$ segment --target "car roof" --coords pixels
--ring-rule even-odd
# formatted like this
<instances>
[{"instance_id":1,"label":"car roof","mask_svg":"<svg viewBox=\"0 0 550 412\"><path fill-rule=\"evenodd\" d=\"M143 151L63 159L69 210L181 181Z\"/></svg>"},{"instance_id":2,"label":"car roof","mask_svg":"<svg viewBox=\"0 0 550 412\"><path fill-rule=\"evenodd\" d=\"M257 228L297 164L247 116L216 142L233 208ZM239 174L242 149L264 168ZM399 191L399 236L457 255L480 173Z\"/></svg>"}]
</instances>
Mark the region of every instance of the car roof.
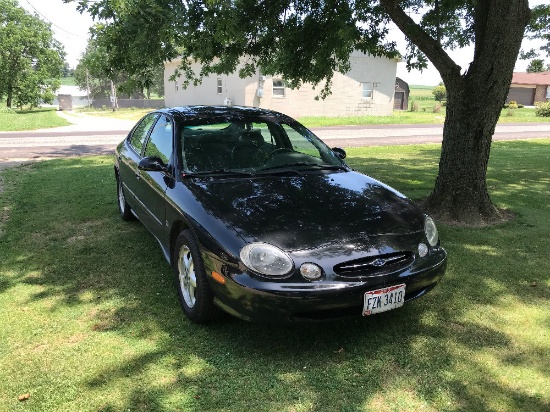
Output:
<instances>
[{"instance_id":1,"label":"car roof","mask_svg":"<svg viewBox=\"0 0 550 412\"><path fill-rule=\"evenodd\" d=\"M234 118L245 117L249 118L260 117L268 117L284 119L288 121L292 119L288 116L278 112L270 110L253 107L237 106L216 106L196 105L194 106L185 106L168 108L156 110L156 112L165 113L169 114L177 120L182 121L198 120L202 118Z\"/></svg>"}]
</instances>

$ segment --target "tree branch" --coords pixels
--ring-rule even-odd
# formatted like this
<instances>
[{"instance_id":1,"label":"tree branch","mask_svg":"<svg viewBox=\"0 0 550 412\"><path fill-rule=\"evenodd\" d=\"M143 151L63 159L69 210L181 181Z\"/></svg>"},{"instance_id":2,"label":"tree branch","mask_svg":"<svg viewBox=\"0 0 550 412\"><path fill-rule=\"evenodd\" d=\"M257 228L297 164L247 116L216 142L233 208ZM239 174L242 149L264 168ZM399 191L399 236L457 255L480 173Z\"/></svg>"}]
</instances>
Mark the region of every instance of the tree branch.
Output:
<instances>
[{"instance_id":1,"label":"tree branch","mask_svg":"<svg viewBox=\"0 0 550 412\"><path fill-rule=\"evenodd\" d=\"M399 0L380 0L380 4L393 21L406 36L423 52L434 65L439 72L445 83L447 78L460 77L461 67L456 64L449 56L442 47L440 43L429 35L416 23L411 19L399 5Z\"/></svg>"}]
</instances>

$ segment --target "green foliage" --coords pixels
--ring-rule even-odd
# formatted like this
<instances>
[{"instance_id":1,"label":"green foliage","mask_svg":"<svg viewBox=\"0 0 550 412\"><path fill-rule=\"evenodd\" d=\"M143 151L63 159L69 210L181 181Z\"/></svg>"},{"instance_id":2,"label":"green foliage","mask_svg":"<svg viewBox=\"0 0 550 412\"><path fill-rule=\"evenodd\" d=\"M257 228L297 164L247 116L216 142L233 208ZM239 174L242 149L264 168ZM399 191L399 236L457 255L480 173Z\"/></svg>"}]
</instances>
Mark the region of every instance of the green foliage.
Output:
<instances>
[{"instance_id":1,"label":"green foliage","mask_svg":"<svg viewBox=\"0 0 550 412\"><path fill-rule=\"evenodd\" d=\"M543 117L550 117L550 101L546 102L536 102L535 104L536 108L535 110L536 116Z\"/></svg>"},{"instance_id":2,"label":"green foliage","mask_svg":"<svg viewBox=\"0 0 550 412\"><path fill-rule=\"evenodd\" d=\"M532 60L531 60L526 70L527 74L528 73L542 72L545 71L544 60L542 59L534 59Z\"/></svg>"},{"instance_id":3,"label":"green foliage","mask_svg":"<svg viewBox=\"0 0 550 412\"><path fill-rule=\"evenodd\" d=\"M0 114L5 115L11 115L16 114L16 111L8 107L2 106L0 106Z\"/></svg>"},{"instance_id":4,"label":"green foliage","mask_svg":"<svg viewBox=\"0 0 550 412\"><path fill-rule=\"evenodd\" d=\"M64 61L64 53L62 45L53 38L53 33L49 25L36 16L31 15L18 5L15 0L0 0L0 98L6 97L6 103L8 107L16 106L20 108L24 106L37 107L43 102L51 103L54 97L54 93L59 87Z\"/></svg>"},{"instance_id":5,"label":"green foliage","mask_svg":"<svg viewBox=\"0 0 550 412\"><path fill-rule=\"evenodd\" d=\"M74 72L75 82L83 90L89 89L91 99L104 99L109 97L111 93L111 80L116 87L118 97L137 98L150 97L151 92L159 96L164 96L164 68L163 64L157 64L153 67L141 67L135 71L117 68L111 61L112 56L109 50L108 40L102 25L96 25L93 31L93 36L89 41L87 47Z\"/></svg>"},{"instance_id":6,"label":"green foliage","mask_svg":"<svg viewBox=\"0 0 550 412\"><path fill-rule=\"evenodd\" d=\"M435 100L441 102L445 99L446 99L447 93L445 86L441 82L440 84L432 89L432 95L434 96Z\"/></svg>"},{"instance_id":7,"label":"green foliage","mask_svg":"<svg viewBox=\"0 0 550 412\"><path fill-rule=\"evenodd\" d=\"M537 56L541 53L550 58L550 5L538 5L532 9L531 19L527 28L527 36L530 38L535 38L542 39L542 44L540 47L538 52L532 49L527 52L523 53L522 58L533 58ZM550 65L545 69L550 70Z\"/></svg>"}]
</instances>

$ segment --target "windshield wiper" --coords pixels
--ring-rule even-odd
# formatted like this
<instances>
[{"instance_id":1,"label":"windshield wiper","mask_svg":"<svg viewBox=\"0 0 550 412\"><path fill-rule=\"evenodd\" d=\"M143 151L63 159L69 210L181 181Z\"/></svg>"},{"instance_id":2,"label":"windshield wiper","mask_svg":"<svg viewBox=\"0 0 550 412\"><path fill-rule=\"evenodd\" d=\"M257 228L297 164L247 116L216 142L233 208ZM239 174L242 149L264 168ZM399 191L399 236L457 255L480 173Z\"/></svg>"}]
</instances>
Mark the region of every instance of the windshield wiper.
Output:
<instances>
[{"instance_id":1,"label":"windshield wiper","mask_svg":"<svg viewBox=\"0 0 550 412\"><path fill-rule=\"evenodd\" d=\"M244 171L240 171L227 169L214 169L216 170L200 171L195 172L189 171L183 171L182 174L183 177L194 177L205 176L220 175L243 176L251 176L255 174L253 173Z\"/></svg>"},{"instance_id":2,"label":"windshield wiper","mask_svg":"<svg viewBox=\"0 0 550 412\"><path fill-rule=\"evenodd\" d=\"M295 170L297 173L297 170L291 168L298 166L302 166L311 167L321 170L338 170L349 171L348 167L338 165L318 164L314 163L300 162L296 162L298 163L293 163L263 168L258 170L258 173L261 173L265 171L272 171L280 169L289 170Z\"/></svg>"}]
</instances>

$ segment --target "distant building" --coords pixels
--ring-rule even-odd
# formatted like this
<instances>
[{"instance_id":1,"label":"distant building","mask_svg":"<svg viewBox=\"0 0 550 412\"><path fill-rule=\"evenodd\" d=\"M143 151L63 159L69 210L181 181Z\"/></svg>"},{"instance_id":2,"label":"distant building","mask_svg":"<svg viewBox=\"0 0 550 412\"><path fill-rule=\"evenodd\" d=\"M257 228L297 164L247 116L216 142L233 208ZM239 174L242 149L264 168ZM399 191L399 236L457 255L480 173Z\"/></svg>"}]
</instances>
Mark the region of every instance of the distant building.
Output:
<instances>
[{"instance_id":1,"label":"distant building","mask_svg":"<svg viewBox=\"0 0 550 412\"><path fill-rule=\"evenodd\" d=\"M408 102L410 91L408 83L401 79L402 78L397 77L395 83L394 106L394 110L408 110Z\"/></svg>"},{"instance_id":2,"label":"distant building","mask_svg":"<svg viewBox=\"0 0 550 412\"><path fill-rule=\"evenodd\" d=\"M72 105L71 103L72 108L77 107L86 106L88 105L87 92L78 88L78 86L72 86L62 85L58 91L57 90L57 95L52 104L52 106L58 106L61 110L63 106L67 104L67 96L71 95ZM63 96L61 100L59 96Z\"/></svg>"},{"instance_id":3,"label":"distant building","mask_svg":"<svg viewBox=\"0 0 550 412\"><path fill-rule=\"evenodd\" d=\"M528 106L532 106L536 102L545 102L550 100L550 71L545 72L531 73L513 73L513 77L509 93L507 98L507 102L512 101Z\"/></svg>"},{"instance_id":4,"label":"distant building","mask_svg":"<svg viewBox=\"0 0 550 412\"><path fill-rule=\"evenodd\" d=\"M355 51L350 58L350 70L344 74L336 72L333 79L332 94L324 100L314 100L321 89L320 85L314 91L309 83L293 90L287 87L282 76L264 76L258 70L254 76L242 79L235 73L228 75L213 75L206 77L200 85L183 88L181 77L174 82L169 80L181 60L176 60L165 63L165 102L168 107L199 104L210 105L230 105L251 106L275 110L294 117L311 116L380 115L389 115L393 112L396 81L396 70L398 60L372 56ZM196 72L200 71L200 65L197 63L192 66Z\"/></svg>"}]
</instances>

